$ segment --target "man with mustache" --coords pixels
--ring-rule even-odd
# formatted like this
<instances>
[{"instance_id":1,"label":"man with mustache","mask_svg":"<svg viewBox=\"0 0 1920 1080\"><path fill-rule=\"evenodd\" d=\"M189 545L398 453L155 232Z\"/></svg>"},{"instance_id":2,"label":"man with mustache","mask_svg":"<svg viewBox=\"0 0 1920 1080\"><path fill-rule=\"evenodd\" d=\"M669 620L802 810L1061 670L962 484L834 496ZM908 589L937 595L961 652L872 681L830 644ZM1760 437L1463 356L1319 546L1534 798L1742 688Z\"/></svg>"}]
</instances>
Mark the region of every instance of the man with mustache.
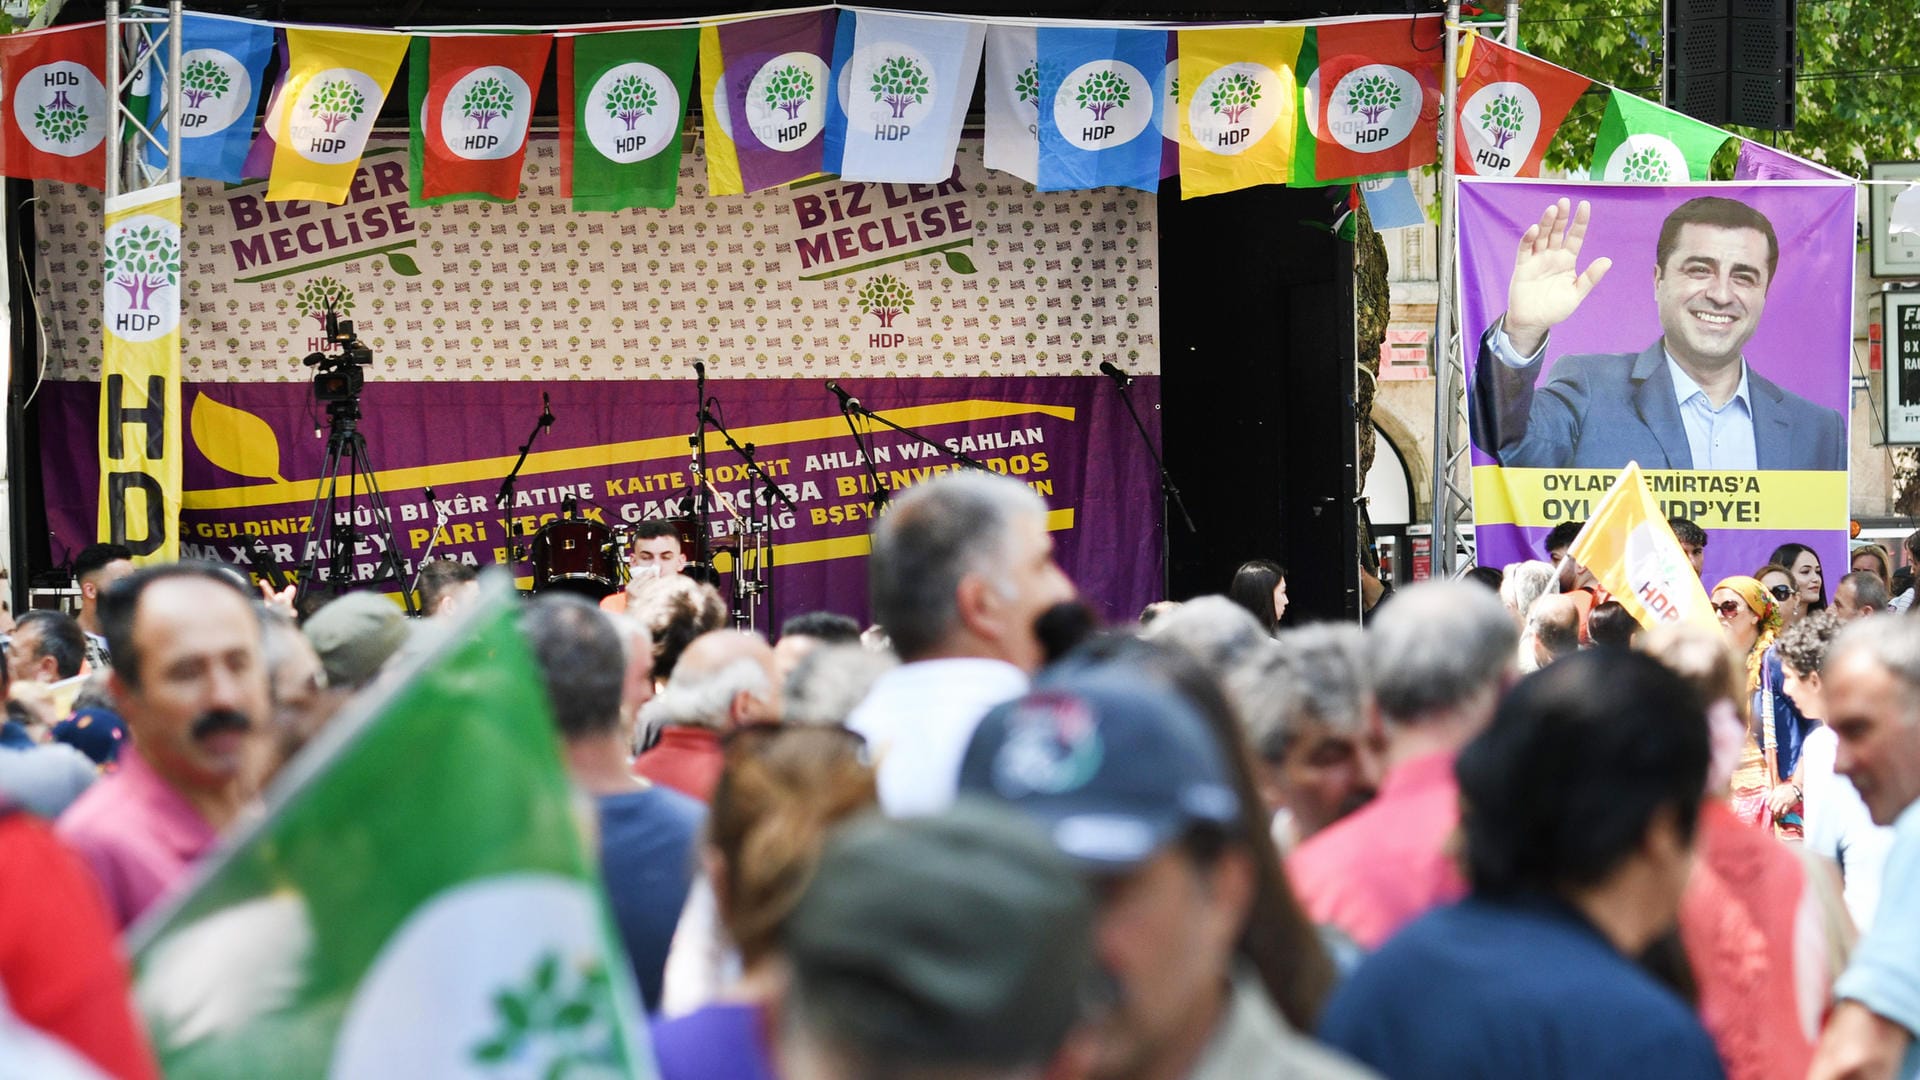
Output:
<instances>
[{"instance_id":1,"label":"man with mustache","mask_svg":"<svg viewBox=\"0 0 1920 1080\"><path fill-rule=\"evenodd\" d=\"M206 565L174 564L144 568L111 586L100 598L100 618L115 663L108 686L133 738L131 753L122 754L120 771L98 783L60 817L56 832L94 871L117 924L123 929L177 883L242 811L252 795L251 775L270 706L260 620L250 596L229 572Z\"/></svg>"},{"instance_id":2,"label":"man with mustache","mask_svg":"<svg viewBox=\"0 0 1920 1080\"><path fill-rule=\"evenodd\" d=\"M1536 389L1551 329L1571 317L1613 264L1603 256L1575 273L1590 218L1589 204L1557 200L1521 236L1505 314L1485 333L1471 380L1473 443L1506 467L1619 469L1632 459L1649 469L1777 470L1841 470L1847 466L1845 430L1837 410L1816 405L1752 371L1743 350L1756 331L1778 268L1779 243L1767 217L1732 198L1700 197L1681 204L1662 222L1652 280L1663 336L1638 354L1563 355Z\"/></svg>"}]
</instances>

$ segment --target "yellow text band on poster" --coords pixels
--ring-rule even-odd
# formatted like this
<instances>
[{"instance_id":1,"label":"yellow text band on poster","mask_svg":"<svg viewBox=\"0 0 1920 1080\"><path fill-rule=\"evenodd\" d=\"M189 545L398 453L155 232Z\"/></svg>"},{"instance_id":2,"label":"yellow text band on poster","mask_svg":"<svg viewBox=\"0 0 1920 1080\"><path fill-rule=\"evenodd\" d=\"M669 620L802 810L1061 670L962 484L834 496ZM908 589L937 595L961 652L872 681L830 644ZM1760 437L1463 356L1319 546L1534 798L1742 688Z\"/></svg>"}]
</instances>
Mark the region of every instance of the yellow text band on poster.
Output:
<instances>
[{"instance_id":1,"label":"yellow text band on poster","mask_svg":"<svg viewBox=\"0 0 1920 1080\"><path fill-rule=\"evenodd\" d=\"M105 287L99 450L101 480L97 536L130 547L138 563L174 561L179 553L178 526L183 488L180 383L181 190L176 182L117 197L108 204L102 240Z\"/></svg>"},{"instance_id":2,"label":"yellow text band on poster","mask_svg":"<svg viewBox=\"0 0 1920 1080\"><path fill-rule=\"evenodd\" d=\"M1846 472L1800 471L1715 472L1663 470L1644 473L1644 482L1664 517L1686 517L1705 529L1826 530L1844 527L1848 517L1849 478ZM1551 527L1567 521L1580 522L1591 517L1617 475L1616 470L1507 468L1477 465L1472 471L1477 524Z\"/></svg>"}]
</instances>

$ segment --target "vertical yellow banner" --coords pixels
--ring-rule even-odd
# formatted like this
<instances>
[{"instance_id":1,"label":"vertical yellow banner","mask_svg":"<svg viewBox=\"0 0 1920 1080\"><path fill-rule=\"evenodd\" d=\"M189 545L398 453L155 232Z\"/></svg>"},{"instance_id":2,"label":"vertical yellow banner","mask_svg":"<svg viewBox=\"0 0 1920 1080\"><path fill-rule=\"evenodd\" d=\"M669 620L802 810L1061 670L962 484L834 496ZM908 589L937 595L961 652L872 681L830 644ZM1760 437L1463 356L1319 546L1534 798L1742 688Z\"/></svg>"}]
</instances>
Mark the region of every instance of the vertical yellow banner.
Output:
<instances>
[{"instance_id":1,"label":"vertical yellow banner","mask_svg":"<svg viewBox=\"0 0 1920 1080\"><path fill-rule=\"evenodd\" d=\"M178 559L182 477L180 376L181 194L177 182L123 195L109 202L102 242L104 276L103 374L99 429L100 491L97 535L104 541L125 544L134 552L136 564Z\"/></svg>"}]
</instances>

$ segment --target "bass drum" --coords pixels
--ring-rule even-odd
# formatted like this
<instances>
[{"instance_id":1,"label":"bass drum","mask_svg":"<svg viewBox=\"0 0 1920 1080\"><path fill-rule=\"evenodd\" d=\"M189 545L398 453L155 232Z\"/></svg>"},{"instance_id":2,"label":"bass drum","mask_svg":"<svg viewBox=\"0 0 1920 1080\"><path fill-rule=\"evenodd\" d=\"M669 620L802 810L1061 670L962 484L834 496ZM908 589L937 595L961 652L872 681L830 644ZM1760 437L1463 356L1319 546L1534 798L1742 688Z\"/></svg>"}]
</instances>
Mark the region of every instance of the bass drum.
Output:
<instances>
[{"instance_id":1,"label":"bass drum","mask_svg":"<svg viewBox=\"0 0 1920 1080\"><path fill-rule=\"evenodd\" d=\"M537 532L531 547L534 592L552 589L576 593L597 600L619 589L618 555L611 528L599 522L580 518L551 522Z\"/></svg>"}]
</instances>

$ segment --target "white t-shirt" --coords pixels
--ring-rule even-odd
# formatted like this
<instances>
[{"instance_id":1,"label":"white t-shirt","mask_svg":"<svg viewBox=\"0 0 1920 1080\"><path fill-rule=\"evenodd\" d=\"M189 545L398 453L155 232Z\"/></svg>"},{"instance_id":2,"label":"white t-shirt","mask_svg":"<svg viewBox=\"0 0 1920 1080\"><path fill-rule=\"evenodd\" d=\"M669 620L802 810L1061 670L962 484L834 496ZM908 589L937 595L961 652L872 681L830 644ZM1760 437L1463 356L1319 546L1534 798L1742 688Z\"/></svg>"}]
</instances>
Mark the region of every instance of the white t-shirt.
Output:
<instances>
[{"instance_id":1,"label":"white t-shirt","mask_svg":"<svg viewBox=\"0 0 1920 1080\"><path fill-rule=\"evenodd\" d=\"M1834 859L1842 869L1845 903L1857 927L1863 932L1871 926L1879 897L1883 867L1893 842L1893 828L1873 825L1869 811L1850 780L1834 772L1838 736L1823 723L1805 738L1801 754L1801 772L1804 795L1805 840L1808 850Z\"/></svg>"}]
</instances>

